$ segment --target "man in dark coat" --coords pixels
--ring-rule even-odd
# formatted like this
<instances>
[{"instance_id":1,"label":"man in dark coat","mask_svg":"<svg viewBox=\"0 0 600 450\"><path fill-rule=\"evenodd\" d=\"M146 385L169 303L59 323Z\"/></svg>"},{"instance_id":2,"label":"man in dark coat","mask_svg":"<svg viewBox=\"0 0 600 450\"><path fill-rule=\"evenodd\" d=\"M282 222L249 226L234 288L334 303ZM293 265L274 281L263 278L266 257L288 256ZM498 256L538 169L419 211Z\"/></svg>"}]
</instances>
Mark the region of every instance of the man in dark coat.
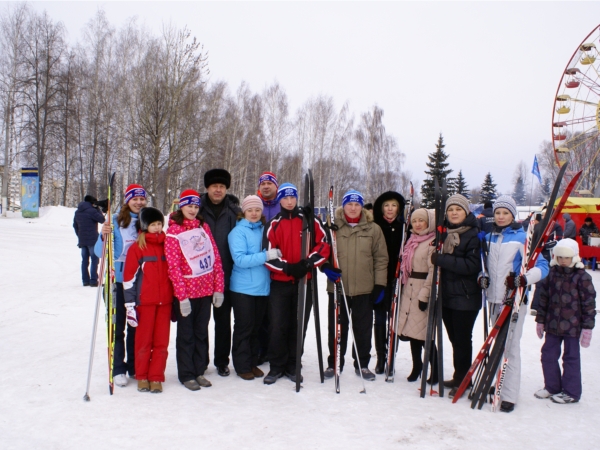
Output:
<instances>
[{"instance_id":1,"label":"man in dark coat","mask_svg":"<svg viewBox=\"0 0 600 450\"><path fill-rule=\"evenodd\" d=\"M577 231L576 226L574 222L571 218L570 214L566 213L563 214L563 218L565 221L565 225L563 235L564 238L569 238L575 240L577 235Z\"/></svg>"},{"instance_id":2,"label":"man in dark coat","mask_svg":"<svg viewBox=\"0 0 600 450\"><path fill-rule=\"evenodd\" d=\"M589 245L589 239L591 232L596 234L600 232L596 225L593 221L591 217L586 217L584 223L579 231L580 237L581 235L583 245Z\"/></svg>"},{"instance_id":3,"label":"man in dark coat","mask_svg":"<svg viewBox=\"0 0 600 450\"><path fill-rule=\"evenodd\" d=\"M86 195L83 202L79 203L77 210L74 216L73 227L78 238L78 245L81 249L82 262L81 267L83 286L98 286L98 264L99 260L94 251L94 246L98 238L98 224L102 224L105 220L104 216L98 208L94 205L98 200L92 196ZM88 272L90 258L91 260L91 267Z\"/></svg>"},{"instance_id":4,"label":"man in dark coat","mask_svg":"<svg viewBox=\"0 0 600 450\"><path fill-rule=\"evenodd\" d=\"M229 283L233 267L233 260L229 249L228 236L230 232L236 225L238 212L241 212L238 199L231 194L227 194L231 181L231 175L224 169L211 169L204 174L204 184L207 191L201 198L200 213L210 228L217 246L222 262L225 279L225 287L223 304L213 304L213 311L215 326L215 336L214 363L220 376L228 376L230 372L228 367L231 348L231 313L232 307L230 297Z\"/></svg>"},{"instance_id":5,"label":"man in dark coat","mask_svg":"<svg viewBox=\"0 0 600 450\"><path fill-rule=\"evenodd\" d=\"M480 230L485 232L487 234L491 232L493 228L494 220L493 206L491 201L486 201L484 204L484 208L481 213L477 217L478 221Z\"/></svg>"}]
</instances>

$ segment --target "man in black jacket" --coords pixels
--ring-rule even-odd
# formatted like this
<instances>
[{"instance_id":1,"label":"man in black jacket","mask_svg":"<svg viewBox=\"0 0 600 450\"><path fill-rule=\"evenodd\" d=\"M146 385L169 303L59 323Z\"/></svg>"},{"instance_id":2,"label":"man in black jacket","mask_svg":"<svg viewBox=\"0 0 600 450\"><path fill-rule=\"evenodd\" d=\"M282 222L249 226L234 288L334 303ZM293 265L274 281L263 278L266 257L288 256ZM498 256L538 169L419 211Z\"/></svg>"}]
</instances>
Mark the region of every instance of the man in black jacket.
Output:
<instances>
[{"instance_id":1,"label":"man in black jacket","mask_svg":"<svg viewBox=\"0 0 600 450\"><path fill-rule=\"evenodd\" d=\"M98 264L99 260L94 251L94 246L98 238L98 224L102 224L105 220L104 216L95 205L97 199L90 195L86 195L83 202L79 203L77 210L74 216L73 227L78 238L78 245L81 249L82 262L81 267L83 286L98 286ZM88 271L90 260L91 258L91 269Z\"/></svg>"},{"instance_id":2,"label":"man in black jacket","mask_svg":"<svg viewBox=\"0 0 600 450\"><path fill-rule=\"evenodd\" d=\"M231 194L227 194L231 181L231 175L224 169L211 169L204 174L204 182L207 192L201 196L200 213L210 228L216 243L222 262L225 279L225 290L222 304L213 304L213 311L215 326L215 336L214 363L220 376L228 376L230 372L228 367L231 348L231 313L232 307L230 297L229 285L233 264L228 242L228 235L235 226L237 221L237 214L242 211L239 206L239 200Z\"/></svg>"}]
</instances>

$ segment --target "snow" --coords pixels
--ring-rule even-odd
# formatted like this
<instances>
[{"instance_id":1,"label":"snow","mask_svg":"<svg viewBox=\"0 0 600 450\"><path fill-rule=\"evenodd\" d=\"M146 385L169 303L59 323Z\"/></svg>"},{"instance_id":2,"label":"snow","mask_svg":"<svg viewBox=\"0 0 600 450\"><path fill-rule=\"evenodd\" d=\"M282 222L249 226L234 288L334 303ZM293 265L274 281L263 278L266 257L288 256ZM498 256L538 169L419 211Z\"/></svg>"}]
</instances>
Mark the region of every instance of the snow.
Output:
<instances>
[{"instance_id":1,"label":"snow","mask_svg":"<svg viewBox=\"0 0 600 450\"><path fill-rule=\"evenodd\" d=\"M245 381L233 374L221 379L211 365L206 375L214 385L196 392L188 391L177 381L175 355L175 323L172 328L164 392L160 395L136 392L135 382L108 395L105 330L103 313L99 323L89 403L84 400L96 290L80 286L80 255L72 225L74 208L46 207L38 219L21 219L17 213L0 220L0 263L2 300L0 304L0 449L62 449L134 447L149 449L218 446L222 448L375 448L464 449L521 447L594 449L599 447L600 394L593 383L600 371L600 337L593 338L591 348L582 349L583 396L579 404L561 405L534 398L533 393L544 386L539 355L542 342L536 337L533 316L527 316L522 344L523 369L520 399L513 414L492 413L488 404L481 411L470 409L466 396L454 405L449 398L428 397L420 399L416 384L405 380L412 367L408 343L400 343L396 380L392 385L378 375L375 382L367 382L367 395L360 394L362 380L353 373L350 354L341 381L341 394L335 394L333 380L319 381L313 319L309 325L304 358L304 387L298 394L287 377L268 387L261 380ZM319 278L322 333L325 342L327 317L323 276ZM452 365L450 343L445 340L445 377L450 378ZM482 343L481 313L474 331L476 349ZM592 272L596 286L600 289L600 272ZM374 348L370 368L375 369Z\"/></svg>"}]
</instances>

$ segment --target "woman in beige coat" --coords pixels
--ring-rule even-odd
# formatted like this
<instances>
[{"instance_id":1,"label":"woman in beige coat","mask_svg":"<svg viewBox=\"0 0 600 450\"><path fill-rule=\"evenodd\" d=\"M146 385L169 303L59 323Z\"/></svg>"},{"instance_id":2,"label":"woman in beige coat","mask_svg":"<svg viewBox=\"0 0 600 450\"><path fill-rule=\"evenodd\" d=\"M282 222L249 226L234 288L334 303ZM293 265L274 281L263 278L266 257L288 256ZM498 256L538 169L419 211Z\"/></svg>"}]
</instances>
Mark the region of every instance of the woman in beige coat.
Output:
<instances>
[{"instance_id":1,"label":"woman in beige coat","mask_svg":"<svg viewBox=\"0 0 600 450\"><path fill-rule=\"evenodd\" d=\"M405 246L402 256L402 282L403 286L397 331L401 340L410 341L413 368L411 374L406 378L410 382L415 382L419 377L422 370L422 363L421 351L424 346L427 324L427 311L434 267L431 261L431 255L435 249L432 243L435 237L435 218L433 210L419 209L412 213L411 219L412 233Z\"/></svg>"}]
</instances>

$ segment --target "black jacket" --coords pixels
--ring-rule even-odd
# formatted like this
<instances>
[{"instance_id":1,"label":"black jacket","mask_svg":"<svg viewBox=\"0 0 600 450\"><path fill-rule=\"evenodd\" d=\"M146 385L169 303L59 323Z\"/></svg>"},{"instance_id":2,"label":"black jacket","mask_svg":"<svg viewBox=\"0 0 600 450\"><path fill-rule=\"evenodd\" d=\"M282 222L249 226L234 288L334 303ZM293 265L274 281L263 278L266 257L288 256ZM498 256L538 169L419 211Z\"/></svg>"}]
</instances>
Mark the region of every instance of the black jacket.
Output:
<instances>
[{"instance_id":1,"label":"black jacket","mask_svg":"<svg viewBox=\"0 0 600 450\"><path fill-rule=\"evenodd\" d=\"M459 245L454 250L452 254L444 254L438 255L436 263L441 269L441 284L442 306L456 310L472 311L479 310L482 305L482 292L476 281L481 270L480 249L480 241L477 235L479 231L477 225L478 221L470 212L464 222L458 226L469 226L473 228L461 234ZM442 237L446 239L446 232Z\"/></svg>"},{"instance_id":2,"label":"black jacket","mask_svg":"<svg viewBox=\"0 0 600 450\"><path fill-rule=\"evenodd\" d=\"M98 224L102 224L105 220L104 216L100 211L90 203L84 201L79 204L74 216L73 227L78 238L78 247L94 246L98 238Z\"/></svg>"},{"instance_id":3,"label":"black jacket","mask_svg":"<svg viewBox=\"0 0 600 450\"><path fill-rule=\"evenodd\" d=\"M229 284L230 278L233 268L233 260L229 249L228 236L230 232L235 226L237 222L237 214L241 211L238 198L228 193L223 200L223 205L217 218L209 205L208 195L206 193L201 196L201 206L199 211L205 221L209 226L218 249L222 262L225 281L225 288L229 290Z\"/></svg>"},{"instance_id":4,"label":"black jacket","mask_svg":"<svg viewBox=\"0 0 600 450\"><path fill-rule=\"evenodd\" d=\"M580 229L579 231L580 237L581 235L583 245L589 245L588 241L591 233L597 233L599 232L598 228L594 222L589 226L584 223Z\"/></svg>"},{"instance_id":5,"label":"black jacket","mask_svg":"<svg viewBox=\"0 0 600 450\"><path fill-rule=\"evenodd\" d=\"M379 225L383 232L386 244L389 259L387 271L387 283L389 287L393 287L395 273L398 260L399 252L403 236L405 200L398 192L389 191L380 195L376 200L373 208L374 222ZM387 222L383 217L382 207L384 202L393 199L399 202L399 213L396 219L391 223Z\"/></svg>"},{"instance_id":6,"label":"black jacket","mask_svg":"<svg viewBox=\"0 0 600 450\"><path fill-rule=\"evenodd\" d=\"M491 232L493 228L494 224L494 215L493 208L485 208L478 217L478 224L479 228L487 234Z\"/></svg>"}]
</instances>

